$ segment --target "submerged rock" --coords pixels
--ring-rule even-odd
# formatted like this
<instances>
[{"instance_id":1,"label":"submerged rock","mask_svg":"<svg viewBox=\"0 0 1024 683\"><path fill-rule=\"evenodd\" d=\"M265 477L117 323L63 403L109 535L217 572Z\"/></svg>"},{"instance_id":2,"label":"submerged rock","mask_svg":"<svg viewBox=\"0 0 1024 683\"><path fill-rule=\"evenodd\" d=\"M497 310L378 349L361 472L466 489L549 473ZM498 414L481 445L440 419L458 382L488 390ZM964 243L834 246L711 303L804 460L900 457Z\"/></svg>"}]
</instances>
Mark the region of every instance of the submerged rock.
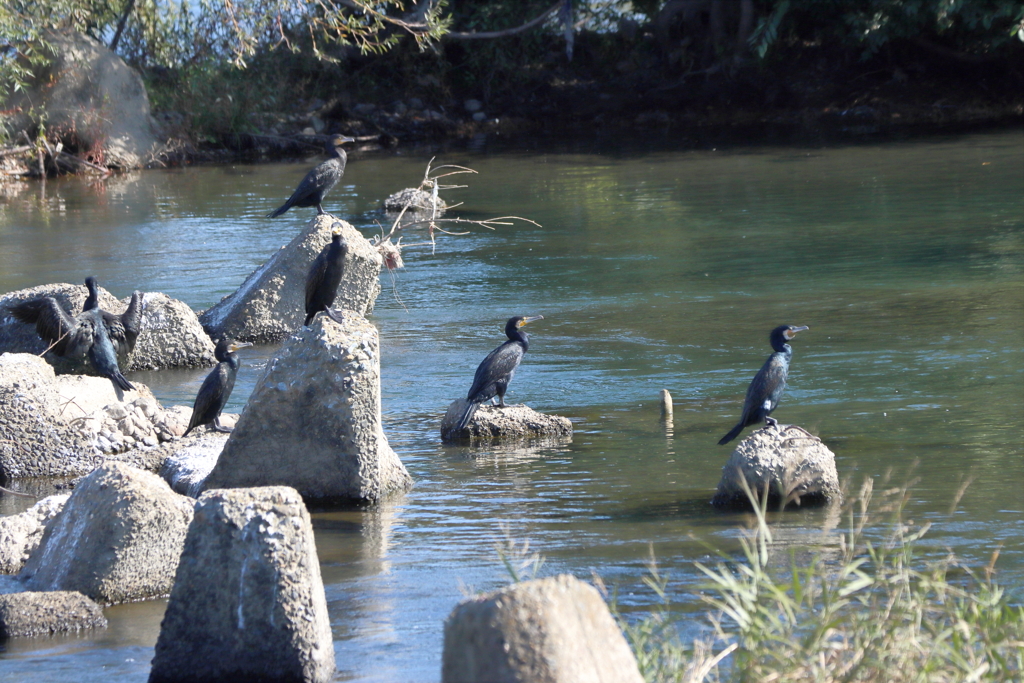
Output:
<instances>
[{"instance_id":1,"label":"submerged rock","mask_svg":"<svg viewBox=\"0 0 1024 683\"><path fill-rule=\"evenodd\" d=\"M187 530L193 515L193 501L172 491L164 481L155 475L120 463L108 463L80 481L61 511L47 526L38 548L30 557L18 577L30 590L76 590L102 603L117 603L165 595L170 591Z\"/></svg>"},{"instance_id":2,"label":"submerged rock","mask_svg":"<svg viewBox=\"0 0 1024 683\"><path fill-rule=\"evenodd\" d=\"M794 425L766 426L751 433L737 445L723 469L723 474L712 502L717 507L750 507L750 501L742 486L744 478L751 490L761 496L767 491L769 505L776 506L784 500L803 505L842 500L841 492L834 455L819 438Z\"/></svg>"},{"instance_id":3,"label":"submerged rock","mask_svg":"<svg viewBox=\"0 0 1024 683\"><path fill-rule=\"evenodd\" d=\"M331 681L336 671L330 623L310 517L297 491L287 487L257 488L207 491L198 500L155 649L149 683L188 681L288 681L316 683Z\"/></svg>"},{"instance_id":4,"label":"submerged rock","mask_svg":"<svg viewBox=\"0 0 1024 683\"><path fill-rule=\"evenodd\" d=\"M144 369L160 369L174 367L204 367L214 364L214 345L200 323L198 317L187 304L160 293L151 292L143 294L143 309L139 335L132 353L119 358L119 366L122 372ZM48 346L36 333L35 325L23 323L15 319L10 311L14 305L30 299L51 296L71 314L76 315L81 312L87 293L83 285L56 283L11 292L0 297L0 352L42 354ZM45 357L59 374L98 374L85 358L75 359L64 358L47 352ZM127 309L131 297L119 300L99 286L99 305L103 310L119 315Z\"/></svg>"},{"instance_id":5,"label":"submerged rock","mask_svg":"<svg viewBox=\"0 0 1024 683\"><path fill-rule=\"evenodd\" d=\"M32 553L39 545L46 525L63 507L69 496L63 494L46 497L21 513L0 518L0 574L15 574L20 571Z\"/></svg>"},{"instance_id":6,"label":"submerged rock","mask_svg":"<svg viewBox=\"0 0 1024 683\"><path fill-rule=\"evenodd\" d=\"M80 593L72 591L61 591L39 592L26 591L17 593L0 595L0 639L79 630L93 628L106 628L108 624L99 605Z\"/></svg>"},{"instance_id":7,"label":"submerged rock","mask_svg":"<svg viewBox=\"0 0 1024 683\"><path fill-rule=\"evenodd\" d=\"M307 500L336 498L376 500L392 491L406 490L413 481L385 438L381 421L379 341L376 328L355 312L345 310L343 325L322 314L284 343L274 358L267 364L203 489L279 485L294 486Z\"/></svg>"},{"instance_id":8,"label":"submerged rock","mask_svg":"<svg viewBox=\"0 0 1024 683\"><path fill-rule=\"evenodd\" d=\"M238 289L201 315L200 320L208 333L213 337L228 336L237 340L264 343L280 341L302 326L305 318L305 288L307 273L314 259L331 240L333 227L338 224L349 249L344 264L344 274L335 302L335 308L353 310L362 315L370 311L380 290L379 277L383 257L352 225L326 214L315 217L301 233L271 257L247 278Z\"/></svg>"},{"instance_id":9,"label":"submerged rock","mask_svg":"<svg viewBox=\"0 0 1024 683\"><path fill-rule=\"evenodd\" d=\"M597 681L613 681L617 683L642 683L643 679L630 648L597 590L568 574L554 577L518 583L498 591L465 600L457 606L445 623L442 662L442 683L517 683L524 680L533 683L591 683Z\"/></svg>"},{"instance_id":10,"label":"submerged rock","mask_svg":"<svg viewBox=\"0 0 1024 683\"><path fill-rule=\"evenodd\" d=\"M523 404L507 405L503 408L488 404L480 405L468 425L460 431L456 427L469 402L465 399L457 399L449 407L442 421L440 430L443 441L455 441L468 438L487 438L507 440L537 437L569 437L573 434L572 422L566 417L542 414Z\"/></svg>"},{"instance_id":11,"label":"submerged rock","mask_svg":"<svg viewBox=\"0 0 1024 683\"><path fill-rule=\"evenodd\" d=\"M394 193L386 198L383 203L384 210L390 213L399 213L408 206L407 212L433 212L435 207L431 194L418 188L407 188ZM448 205L438 196L436 209L438 217L446 211Z\"/></svg>"}]
</instances>

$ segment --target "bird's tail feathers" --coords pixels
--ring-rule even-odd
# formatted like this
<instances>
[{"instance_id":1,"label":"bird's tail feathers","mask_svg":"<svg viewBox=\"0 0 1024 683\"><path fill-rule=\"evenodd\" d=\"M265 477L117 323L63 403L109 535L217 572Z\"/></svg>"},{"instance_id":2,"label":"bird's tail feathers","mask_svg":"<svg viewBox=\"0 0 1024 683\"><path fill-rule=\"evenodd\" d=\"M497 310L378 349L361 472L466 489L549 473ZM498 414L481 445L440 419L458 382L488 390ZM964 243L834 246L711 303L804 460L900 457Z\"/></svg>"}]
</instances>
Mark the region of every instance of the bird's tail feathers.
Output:
<instances>
[{"instance_id":1,"label":"bird's tail feathers","mask_svg":"<svg viewBox=\"0 0 1024 683\"><path fill-rule=\"evenodd\" d=\"M275 210L271 212L266 215L267 218L275 218L279 216L288 211L291 207L290 202L287 202Z\"/></svg>"},{"instance_id":2,"label":"bird's tail feathers","mask_svg":"<svg viewBox=\"0 0 1024 683\"><path fill-rule=\"evenodd\" d=\"M132 391L136 388L123 376L120 371L115 370L111 373L110 378L115 385L124 391Z\"/></svg>"},{"instance_id":3,"label":"bird's tail feathers","mask_svg":"<svg viewBox=\"0 0 1024 683\"><path fill-rule=\"evenodd\" d=\"M718 442L718 445L723 445L731 441L737 437L745 426L742 421L729 432Z\"/></svg>"},{"instance_id":4,"label":"bird's tail feathers","mask_svg":"<svg viewBox=\"0 0 1024 683\"><path fill-rule=\"evenodd\" d=\"M459 420L455 428L456 431L461 431L468 425L476 411L479 404L471 401L467 406Z\"/></svg>"}]
</instances>

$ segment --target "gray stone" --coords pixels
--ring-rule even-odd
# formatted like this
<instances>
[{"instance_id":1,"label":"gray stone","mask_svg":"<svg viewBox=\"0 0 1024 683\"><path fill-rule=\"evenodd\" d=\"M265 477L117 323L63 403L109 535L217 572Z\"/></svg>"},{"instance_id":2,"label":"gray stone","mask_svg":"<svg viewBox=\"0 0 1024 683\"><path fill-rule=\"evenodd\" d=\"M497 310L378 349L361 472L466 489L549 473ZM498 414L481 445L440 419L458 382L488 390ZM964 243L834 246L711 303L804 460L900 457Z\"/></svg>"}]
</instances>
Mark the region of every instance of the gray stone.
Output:
<instances>
[{"instance_id":1,"label":"gray stone","mask_svg":"<svg viewBox=\"0 0 1024 683\"><path fill-rule=\"evenodd\" d=\"M52 476L75 476L90 472L108 457L154 472L161 466L162 454L154 449L139 446L139 442L167 441L184 432L191 410L184 408L164 411L145 385L135 381L135 391L116 391L109 379L79 375L54 375L54 369L34 354L0 354L0 481L18 478Z\"/></svg>"},{"instance_id":2,"label":"gray stone","mask_svg":"<svg viewBox=\"0 0 1024 683\"><path fill-rule=\"evenodd\" d=\"M339 224L348 247L343 278L334 307L349 309L364 314L371 310L380 290L379 277L383 257L352 225L326 214L315 217L302 232L249 276L238 289L201 315L200 320L208 333L215 338L224 335L243 341L266 343L280 341L302 326L305 316L305 283L310 264L331 239L333 225Z\"/></svg>"},{"instance_id":3,"label":"gray stone","mask_svg":"<svg viewBox=\"0 0 1024 683\"><path fill-rule=\"evenodd\" d=\"M199 496L206 478L215 466L228 438L228 434L211 430L198 433L194 432L183 440L164 446L169 452L164 460L159 475L166 480L175 492L194 498Z\"/></svg>"},{"instance_id":4,"label":"gray stone","mask_svg":"<svg viewBox=\"0 0 1024 683\"><path fill-rule=\"evenodd\" d=\"M419 213L424 212L429 213L433 212L432 194L417 188L407 188L394 193L385 199L383 204L385 211L393 213L400 212L408 206L407 212ZM447 208L445 201L438 196L437 203L437 216L442 215ZM417 219L422 218L418 215Z\"/></svg>"},{"instance_id":5,"label":"gray stone","mask_svg":"<svg viewBox=\"0 0 1024 683\"><path fill-rule=\"evenodd\" d=\"M197 503L156 647L149 681L300 681L313 683L331 681L336 670L329 617L310 517L298 492L285 486L249 489L214 490L204 493Z\"/></svg>"},{"instance_id":6,"label":"gray stone","mask_svg":"<svg viewBox=\"0 0 1024 683\"><path fill-rule=\"evenodd\" d=\"M442 683L585 683L642 683L643 679L630 648L597 590L569 575L560 576L514 584L504 589L462 601L445 622L442 661Z\"/></svg>"},{"instance_id":7,"label":"gray stone","mask_svg":"<svg viewBox=\"0 0 1024 683\"><path fill-rule=\"evenodd\" d=\"M34 73L33 85L21 92L11 92L0 108L19 113L7 118L6 127L13 140L17 131L33 129L39 116L45 120L48 133L58 135L65 146L76 150L79 156L99 165L118 168L135 168L144 165L159 143L151 126L150 105L142 78L116 54L94 39L79 33L48 33L46 39L54 49L53 61Z\"/></svg>"},{"instance_id":8,"label":"gray stone","mask_svg":"<svg viewBox=\"0 0 1024 683\"><path fill-rule=\"evenodd\" d=\"M472 117L473 121L478 122L483 122L488 117L483 111L478 111L474 113L473 112Z\"/></svg>"},{"instance_id":9,"label":"gray stone","mask_svg":"<svg viewBox=\"0 0 1024 683\"><path fill-rule=\"evenodd\" d=\"M468 403L467 399L457 399L449 406L440 428L442 439L448 441L470 438L519 439L545 436L550 437L562 437L571 436L573 432L571 421L566 417L542 414L523 404L507 405L503 408L488 404L480 404L469 424L461 430L456 430L456 426Z\"/></svg>"},{"instance_id":10,"label":"gray stone","mask_svg":"<svg viewBox=\"0 0 1024 683\"><path fill-rule=\"evenodd\" d=\"M124 372L142 369L160 369L172 367L207 367L214 363L214 346L192 309L183 302L172 299L161 293L144 293L143 298L143 311L139 335L132 353L119 359L120 369ZM9 311L13 305L34 298L52 296L69 312L75 315L81 312L87 293L85 286L65 283L54 283L11 292L0 297L0 352L42 354L48 346L37 334L34 325L18 322ZM60 374L70 373L96 375L95 370L86 359L67 359L47 352L46 358ZM102 309L115 314L122 314L127 308L131 296L119 300L100 286L99 291L99 304Z\"/></svg>"},{"instance_id":11,"label":"gray stone","mask_svg":"<svg viewBox=\"0 0 1024 683\"><path fill-rule=\"evenodd\" d=\"M345 310L343 325L322 314L289 339L268 363L203 489L275 485L294 486L306 499L337 498L377 500L392 491L408 489L413 480L387 442L381 422L379 344L377 330L359 314Z\"/></svg>"},{"instance_id":12,"label":"gray stone","mask_svg":"<svg viewBox=\"0 0 1024 683\"><path fill-rule=\"evenodd\" d=\"M62 508L69 496L65 494L50 496L39 501L31 507L21 513L0 518L0 574L14 574L20 571L31 554L38 546L46 525Z\"/></svg>"},{"instance_id":13,"label":"gray stone","mask_svg":"<svg viewBox=\"0 0 1024 683\"><path fill-rule=\"evenodd\" d=\"M478 112L482 109L482 104L479 100L473 99L469 99L464 102L464 106L467 112L471 113Z\"/></svg>"},{"instance_id":14,"label":"gray stone","mask_svg":"<svg viewBox=\"0 0 1024 683\"><path fill-rule=\"evenodd\" d=\"M751 490L762 496L767 488L770 506L778 505L784 498L804 505L841 500L841 490L833 454L820 439L793 425L778 425L774 427L766 426L751 433L736 446L725 466L712 504L719 507L750 507L750 502L741 484L744 478Z\"/></svg>"},{"instance_id":15,"label":"gray stone","mask_svg":"<svg viewBox=\"0 0 1024 683\"><path fill-rule=\"evenodd\" d=\"M19 593L0 595L0 639L14 637L29 636L94 628L107 628L107 621L99 605L80 593L70 591L34 592L28 591Z\"/></svg>"},{"instance_id":16,"label":"gray stone","mask_svg":"<svg viewBox=\"0 0 1024 683\"><path fill-rule=\"evenodd\" d=\"M39 546L29 559L19 576L29 590L76 590L102 603L117 603L165 595L170 591L188 526L193 516L193 501L172 491L159 476L119 463L108 463L86 477L78 484L62 510L47 526Z\"/></svg>"}]
</instances>

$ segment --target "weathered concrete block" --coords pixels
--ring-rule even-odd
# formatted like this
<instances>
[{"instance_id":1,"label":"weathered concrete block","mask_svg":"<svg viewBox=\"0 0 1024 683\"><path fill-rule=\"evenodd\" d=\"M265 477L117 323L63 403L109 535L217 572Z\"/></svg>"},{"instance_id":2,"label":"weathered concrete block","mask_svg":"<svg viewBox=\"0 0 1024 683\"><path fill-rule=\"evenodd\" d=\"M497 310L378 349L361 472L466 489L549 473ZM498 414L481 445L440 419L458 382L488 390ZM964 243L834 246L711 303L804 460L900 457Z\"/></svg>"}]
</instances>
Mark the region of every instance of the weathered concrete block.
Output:
<instances>
[{"instance_id":1,"label":"weathered concrete block","mask_svg":"<svg viewBox=\"0 0 1024 683\"><path fill-rule=\"evenodd\" d=\"M310 517L297 491L287 487L257 488L207 491L198 501L155 650L150 683L190 681L237 681L326 682L333 678L335 667L331 630Z\"/></svg>"},{"instance_id":2,"label":"weathered concrete block","mask_svg":"<svg viewBox=\"0 0 1024 683\"><path fill-rule=\"evenodd\" d=\"M302 326L305 318L305 284L310 265L319 253L331 240L334 224L340 224L342 235L348 246L344 264L344 274L335 302L335 308L353 310L362 315L371 310L380 289L379 278L382 258L375 248L351 225L325 214L316 216L303 231L249 276L238 289L201 315L200 320L208 333L214 337L227 336L237 340L264 343L280 341Z\"/></svg>"},{"instance_id":3,"label":"weathered concrete block","mask_svg":"<svg viewBox=\"0 0 1024 683\"><path fill-rule=\"evenodd\" d=\"M519 583L495 592L466 600L457 606L445 623L442 662L442 683L584 683L642 683L643 679L631 650L597 590L569 575Z\"/></svg>"},{"instance_id":4,"label":"weathered concrete block","mask_svg":"<svg viewBox=\"0 0 1024 683\"><path fill-rule=\"evenodd\" d=\"M80 593L71 591L29 592L0 595L0 639L12 637L27 636L107 627L107 621L99 605Z\"/></svg>"},{"instance_id":5,"label":"weathered concrete block","mask_svg":"<svg viewBox=\"0 0 1024 683\"><path fill-rule=\"evenodd\" d=\"M102 603L116 603L164 595L170 591L188 526L193 516L193 500L175 493L156 475L119 463L107 463L80 481L60 513L48 524L39 545L18 576L29 590L76 590Z\"/></svg>"},{"instance_id":6,"label":"weathered concrete block","mask_svg":"<svg viewBox=\"0 0 1024 683\"><path fill-rule=\"evenodd\" d=\"M381 425L379 346L377 330L361 316L346 309L343 325L322 314L290 338L268 363L203 489L283 485L295 487L306 499L340 498L377 500L391 491L407 489L413 481L387 441Z\"/></svg>"},{"instance_id":7,"label":"weathered concrete block","mask_svg":"<svg viewBox=\"0 0 1024 683\"><path fill-rule=\"evenodd\" d=\"M0 518L0 574L14 574L20 571L31 554L39 545L46 525L63 507L69 495L54 495L41 500L28 509L21 513Z\"/></svg>"},{"instance_id":8,"label":"weathered concrete block","mask_svg":"<svg viewBox=\"0 0 1024 683\"><path fill-rule=\"evenodd\" d=\"M441 435L443 440L448 441L470 438L518 439L533 437L562 437L571 436L573 432L571 421L566 417L542 414L523 404L507 405L503 408L487 404L480 405L467 426L461 430L457 430L456 426L468 403L466 399L457 399L449 406L441 425Z\"/></svg>"},{"instance_id":9,"label":"weathered concrete block","mask_svg":"<svg viewBox=\"0 0 1024 683\"><path fill-rule=\"evenodd\" d=\"M212 431L193 433L181 441L163 446L167 453L160 470L160 476L166 480L175 492L194 498L198 498L206 479L216 464L229 436L228 433Z\"/></svg>"},{"instance_id":10,"label":"weathered concrete block","mask_svg":"<svg viewBox=\"0 0 1024 683\"><path fill-rule=\"evenodd\" d=\"M781 500L791 498L803 505L841 500L841 490L833 454L820 439L793 425L778 425L774 427L766 426L751 433L736 446L725 466L712 504L719 507L750 507L750 502L741 484L744 478L751 490L762 496L767 489L770 505L778 505Z\"/></svg>"},{"instance_id":11,"label":"weathered concrete block","mask_svg":"<svg viewBox=\"0 0 1024 683\"><path fill-rule=\"evenodd\" d=\"M151 447L173 439L184 431L188 417L181 418L180 411L163 409L146 386L136 382L134 391L118 393L108 379L81 375L54 375L53 369L42 359L32 354L0 354L0 481L16 478L52 476L75 476L90 472L106 459L122 461L147 470L158 470L163 454Z\"/></svg>"},{"instance_id":12,"label":"weathered concrete block","mask_svg":"<svg viewBox=\"0 0 1024 683\"><path fill-rule=\"evenodd\" d=\"M173 299L162 293L151 292L143 294L143 309L139 335L132 353L119 359L119 367L124 372L142 369L160 369L172 367L205 367L214 364L214 345L200 323L197 315L186 303ZM63 283L54 283L11 292L0 297L0 352L42 354L48 345L36 334L35 325L19 322L9 311L14 305L31 299L52 296L72 315L80 314L87 295L85 286ZM48 352L45 357L60 375L69 373L95 375L95 370L86 359L67 359ZM119 300L99 286L99 305L103 310L119 315L127 309L131 296Z\"/></svg>"},{"instance_id":13,"label":"weathered concrete block","mask_svg":"<svg viewBox=\"0 0 1024 683\"><path fill-rule=\"evenodd\" d=\"M405 209L407 214L416 215L418 220L425 213L429 215L435 208L433 199L430 193L417 188L406 188L390 195L384 200L383 205L385 211L391 213L397 213ZM439 196L436 201L436 209L438 217L446 212L447 204Z\"/></svg>"}]
</instances>

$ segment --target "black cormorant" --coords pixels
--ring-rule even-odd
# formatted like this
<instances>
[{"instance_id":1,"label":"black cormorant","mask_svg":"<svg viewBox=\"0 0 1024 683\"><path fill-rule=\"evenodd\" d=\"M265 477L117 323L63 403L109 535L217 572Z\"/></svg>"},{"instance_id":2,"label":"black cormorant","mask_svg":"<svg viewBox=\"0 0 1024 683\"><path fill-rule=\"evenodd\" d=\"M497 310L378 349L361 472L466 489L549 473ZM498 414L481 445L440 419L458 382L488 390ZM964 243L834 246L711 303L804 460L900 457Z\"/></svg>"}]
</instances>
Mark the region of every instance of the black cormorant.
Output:
<instances>
[{"instance_id":1,"label":"black cormorant","mask_svg":"<svg viewBox=\"0 0 1024 683\"><path fill-rule=\"evenodd\" d=\"M529 347L529 337L521 328L530 322L543 319L543 316L518 316L508 319L504 330L508 340L488 354L477 368L472 386L467 395L469 403L454 429L461 430L467 426L480 404L497 397L499 406L504 407L504 396L508 386Z\"/></svg>"},{"instance_id":2,"label":"black cormorant","mask_svg":"<svg viewBox=\"0 0 1024 683\"><path fill-rule=\"evenodd\" d=\"M326 194L337 184L344 174L347 157L346 153L342 148L343 143L355 141L351 137L340 135L335 135L327 143L326 150L330 158L314 167L303 179L288 200L280 207L266 216L270 218L276 217L286 212L293 207L316 207L318 215L326 213L322 207L322 202Z\"/></svg>"},{"instance_id":3,"label":"black cormorant","mask_svg":"<svg viewBox=\"0 0 1024 683\"><path fill-rule=\"evenodd\" d=\"M218 364L205 379L196 397L191 418L188 427L183 436L188 435L195 427L212 423L214 431L231 432L231 428L220 425L219 417L232 392L240 362L234 352L253 345L247 342L232 342L225 338L219 341L216 347L215 354Z\"/></svg>"},{"instance_id":4,"label":"black cormorant","mask_svg":"<svg viewBox=\"0 0 1024 683\"><path fill-rule=\"evenodd\" d=\"M307 276L305 292L305 308L306 316L304 325L309 325L319 312L324 311L335 321L341 322L341 315L330 308L334 302L344 273L344 260L349 248L339 229L334 228L331 242L323 248L311 265Z\"/></svg>"},{"instance_id":5,"label":"black cormorant","mask_svg":"<svg viewBox=\"0 0 1024 683\"><path fill-rule=\"evenodd\" d=\"M719 445L725 444L737 437L744 428L762 421L769 425L777 424L776 420L770 417L770 413L778 406L785 388L789 365L792 355L792 349L788 343L798 332L809 329L807 326L782 325L771 331L770 338L771 345L775 352L766 361L748 387L741 417L736 426L719 441Z\"/></svg>"},{"instance_id":6,"label":"black cormorant","mask_svg":"<svg viewBox=\"0 0 1024 683\"><path fill-rule=\"evenodd\" d=\"M94 277L87 277L86 283L89 293L82 312L73 318L55 298L49 296L29 300L16 305L10 309L15 318L22 322L35 325L37 334L50 345L50 350L58 356L73 358L87 357L99 374L110 379L121 390L134 390L133 386L121 373L118 366L118 356L125 357L133 350L140 330L142 311L142 293L136 290L125 313L118 315L100 309L98 303L98 286Z\"/></svg>"}]
</instances>

